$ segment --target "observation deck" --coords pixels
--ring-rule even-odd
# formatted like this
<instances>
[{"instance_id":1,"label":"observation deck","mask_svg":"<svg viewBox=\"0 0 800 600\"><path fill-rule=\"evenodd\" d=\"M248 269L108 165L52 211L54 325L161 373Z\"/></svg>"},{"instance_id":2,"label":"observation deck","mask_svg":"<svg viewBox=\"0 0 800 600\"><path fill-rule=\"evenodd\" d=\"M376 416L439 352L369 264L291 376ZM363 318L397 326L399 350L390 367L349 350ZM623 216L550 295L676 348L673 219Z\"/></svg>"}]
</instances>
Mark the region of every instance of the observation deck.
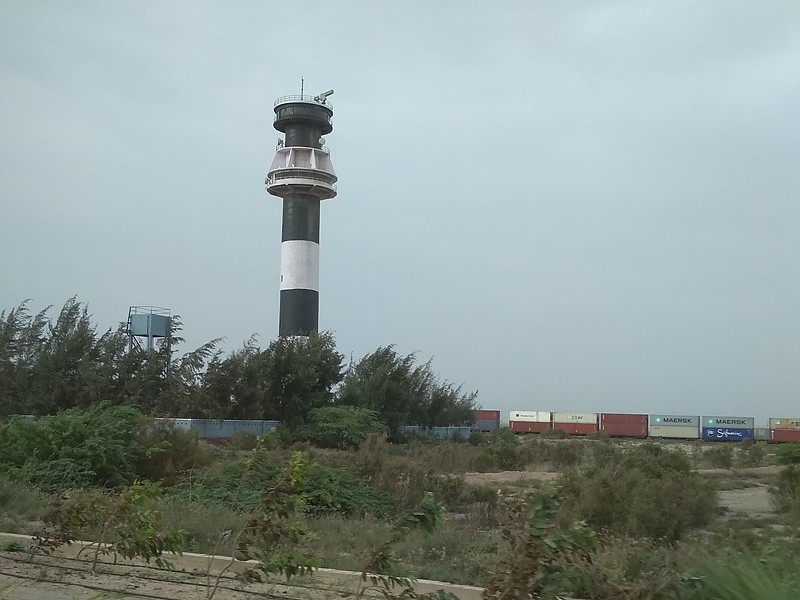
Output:
<instances>
[{"instance_id":1,"label":"observation deck","mask_svg":"<svg viewBox=\"0 0 800 600\"><path fill-rule=\"evenodd\" d=\"M309 125L319 130L321 136L327 134L333 130L331 119L333 115L333 106L326 96L321 94L316 96L306 95L288 95L277 99L274 104L275 117L274 126L276 130L285 133L288 127L301 124Z\"/></svg>"},{"instance_id":2,"label":"observation deck","mask_svg":"<svg viewBox=\"0 0 800 600\"><path fill-rule=\"evenodd\" d=\"M334 198L337 192L335 184L338 179L335 173L330 156L326 148L317 148L293 146L278 149L265 181L266 189L269 194L280 197L284 197L293 193L302 193L311 194L320 200Z\"/></svg>"}]
</instances>

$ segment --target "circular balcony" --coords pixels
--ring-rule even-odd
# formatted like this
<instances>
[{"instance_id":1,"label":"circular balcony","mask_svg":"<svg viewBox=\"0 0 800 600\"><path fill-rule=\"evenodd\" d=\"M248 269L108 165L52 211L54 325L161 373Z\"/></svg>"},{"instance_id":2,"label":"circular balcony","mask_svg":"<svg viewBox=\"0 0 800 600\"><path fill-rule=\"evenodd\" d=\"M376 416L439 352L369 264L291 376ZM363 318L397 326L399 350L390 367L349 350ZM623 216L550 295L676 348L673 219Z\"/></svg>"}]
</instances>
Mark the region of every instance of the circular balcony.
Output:
<instances>
[{"instance_id":1,"label":"circular balcony","mask_svg":"<svg viewBox=\"0 0 800 600\"><path fill-rule=\"evenodd\" d=\"M269 194L280 197L284 197L293 193L302 193L314 195L320 200L329 199L335 197L337 193L335 183L337 179L335 174L316 169L290 167L271 170L267 175L265 182L266 189Z\"/></svg>"}]
</instances>

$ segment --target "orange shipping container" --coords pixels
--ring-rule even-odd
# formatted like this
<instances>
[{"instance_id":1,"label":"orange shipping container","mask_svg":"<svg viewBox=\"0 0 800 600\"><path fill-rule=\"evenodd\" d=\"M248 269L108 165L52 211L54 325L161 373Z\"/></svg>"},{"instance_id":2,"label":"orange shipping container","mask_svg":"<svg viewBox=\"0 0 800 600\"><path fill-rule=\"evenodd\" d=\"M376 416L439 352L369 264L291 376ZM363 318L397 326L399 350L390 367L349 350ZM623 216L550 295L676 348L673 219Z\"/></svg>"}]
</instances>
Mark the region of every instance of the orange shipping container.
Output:
<instances>
[{"instance_id":1,"label":"orange shipping container","mask_svg":"<svg viewBox=\"0 0 800 600\"><path fill-rule=\"evenodd\" d=\"M509 428L512 432L519 433L540 433L547 430L551 425L547 422L521 421L509 421Z\"/></svg>"},{"instance_id":2,"label":"orange shipping container","mask_svg":"<svg viewBox=\"0 0 800 600\"><path fill-rule=\"evenodd\" d=\"M780 429L771 429L769 439L773 442L800 442L800 430Z\"/></svg>"},{"instance_id":3,"label":"orange shipping container","mask_svg":"<svg viewBox=\"0 0 800 600\"><path fill-rule=\"evenodd\" d=\"M563 430L572 435L587 435L598 431L597 423L561 423L553 422L553 429Z\"/></svg>"},{"instance_id":4,"label":"orange shipping container","mask_svg":"<svg viewBox=\"0 0 800 600\"><path fill-rule=\"evenodd\" d=\"M600 416L600 430L611 436L622 437L647 438L648 430L648 416L643 414L602 413Z\"/></svg>"}]
</instances>

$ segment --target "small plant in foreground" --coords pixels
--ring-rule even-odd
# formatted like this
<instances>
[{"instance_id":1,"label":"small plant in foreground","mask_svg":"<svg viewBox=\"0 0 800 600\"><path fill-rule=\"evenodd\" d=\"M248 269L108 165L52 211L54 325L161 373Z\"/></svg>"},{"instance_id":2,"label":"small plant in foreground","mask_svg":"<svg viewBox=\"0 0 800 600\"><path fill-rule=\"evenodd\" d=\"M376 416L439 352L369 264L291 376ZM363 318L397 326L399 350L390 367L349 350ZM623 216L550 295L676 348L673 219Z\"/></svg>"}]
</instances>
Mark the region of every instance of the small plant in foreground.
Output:
<instances>
[{"instance_id":1,"label":"small plant in foreground","mask_svg":"<svg viewBox=\"0 0 800 600\"><path fill-rule=\"evenodd\" d=\"M25 546L19 542L11 540L13 541L8 541L0 545L0 550L7 552L22 552L26 550Z\"/></svg>"},{"instance_id":2,"label":"small plant in foreground","mask_svg":"<svg viewBox=\"0 0 800 600\"><path fill-rule=\"evenodd\" d=\"M293 519L302 505L302 490L308 468L308 462L304 455L298 452L292 458L276 484L264 491L255 507L250 511L246 524L233 540L236 554L224 568L214 576L207 570L207 600L212 600L224 574L233 567L236 561L257 560L257 566L248 566L236 575L242 583L263 582L265 576L272 574L284 575L287 580L294 576L311 573L317 562L303 551L303 545L312 538L302 523ZM249 475L263 468L266 455L264 447L260 443L253 451L243 478L245 484Z\"/></svg>"},{"instance_id":3,"label":"small plant in foreground","mask_svg":"<svg viewBox=\"0 0 800 600\"><path fill-rule=\"evenodd\" d=\"M501 533L507 547L486 584L483 596L486 600L510 600L546 597L553 597L557 594L580 592L585 582L584 572L591 563L597 544L596 533L580 521L567 526L558 526L557 521L561 503L554 489L529 494L523 497L512 498L507 501L508 520Z\"/></svg>"},{"instance_id":4,"label":"small plant in foreground","mask_svg":"<svg viewBox=\"0 0 800 600\"><path fill-rule=\"evenodd\" d=\"M100 531L97 539L81 551L88 549L93 552L92 571L96 569L99 556L112 554L121 556L127 559L140 558L148 562L152 560L160 568L172 568L172 564L162 557L164 553L182 554L185 538L182 530L172 533L159 532L160 513L151 506L161 493L159 487L149 482L136 482L119 495L96 492L72 497L67 491L55 498L44 516L45 528L33 536L33 543L30 549L31 556L37 553L48 554L57 548L70 544L89 532Z\"/></svg>"},{"instance_id":5,"label":"small plant in foreground","mask_svg":"<svg viewBox=\"0 0 800 600\"><path fill-rule=\"evenodd\" d=\"M407 536L410 531L419 529L432 534L441 524L444 512L443 505L435 501L432 492L426 492L419 506L398 520L394 525L390 538L372 550L361 575L362 584L357 593L357 599L363 598L368 591L379 591L387 600L424 599L457 600L454 594L441 590L427 594L416 594L413 585L416 579L391 574L398 562L392 551L393 546ZM368 581L372 585L362 585ZM394 591L399 587L399 592Z\"/></svg>"}]
</instances>

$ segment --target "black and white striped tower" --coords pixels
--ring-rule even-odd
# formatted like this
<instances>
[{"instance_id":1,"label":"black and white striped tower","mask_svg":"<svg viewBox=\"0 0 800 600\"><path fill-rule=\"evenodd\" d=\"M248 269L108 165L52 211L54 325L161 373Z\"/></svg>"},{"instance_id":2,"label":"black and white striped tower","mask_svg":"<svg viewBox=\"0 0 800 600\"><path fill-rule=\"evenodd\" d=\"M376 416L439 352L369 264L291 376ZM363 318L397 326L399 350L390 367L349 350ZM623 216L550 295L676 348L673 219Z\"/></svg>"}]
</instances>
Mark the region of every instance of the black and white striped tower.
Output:
<instances>
[{"instance_id":1,"label":"black and white striped tower","mask_svg":"<svg viewBox=\"0 0 800 600\"><path fill-rule=\"evenodd\" d=\"M275 103L275 129L284 134L284 139L279 141L276 155L266 177L267 193L283 198L282 239L281 247L279 336L307 336L318 330L320 201L336 196L336 175L322 136L332 132L333 107L327 98L334 93L330 90L315 96L298 95L279 98Z\"/></svg>"}]
</instances>

